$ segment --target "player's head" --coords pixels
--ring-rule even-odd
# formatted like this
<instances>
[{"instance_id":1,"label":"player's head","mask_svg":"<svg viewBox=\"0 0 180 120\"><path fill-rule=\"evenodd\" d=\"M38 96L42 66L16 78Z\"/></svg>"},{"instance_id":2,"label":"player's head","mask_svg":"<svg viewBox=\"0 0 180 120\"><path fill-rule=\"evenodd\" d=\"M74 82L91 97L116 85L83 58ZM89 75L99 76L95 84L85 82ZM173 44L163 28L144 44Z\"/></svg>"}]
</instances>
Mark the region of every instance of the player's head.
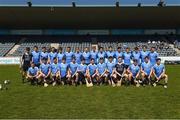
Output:
<instances>
[{"instance_id":1,"label":"player's head","mask_svg":"<svg viewBox=\"0 0 180 120\"><path fill-rule=\"evenodd\" d=\"M118 58L118 62L121 63L122 63L122 57L120 55Z\"/></svg>"},{"instance_id":2,"label":"player's head","mask_svg":"<svg viewBox=\"0 0 180 120\"><path fill-rule=\"evenodd\" d=\"M85 64L85 58L82 58L81 61L82 64Z\"/></svg>"},{"instance_id":3,"label":"player's head","mask_svg":"<svg viewBox=\"0 0 180 120\"><path fill-rule=\"evenodd\" d=\"M110 63L111 62L113 61L113 57L111 55L109 58Z\"/></svg>"},{"instance_id":4,"label":"player's head","mask_svg":"<svg viewBox=\"0 0 180 120\"><path fill-rule=\"evenodd\" d=\"M34 51L38 51L38 47L36 46L34 46Z\"/></svg>"},{"instance_id":5,"label":"player's head","mask_svg":"<svg viewBox=\"0 0 180 120\"><path fill-rule=\"evenodd\" d=\"M79 47L76 47L76 52L79 53L80 51Z\"/></svg>"},{"instance_id":6,"label":"player's head","mask_svg":"<svg viewBox=\"0 0 180 120\"><path fill-rule=\"evenodd\" d=\"M71 51L71 47L67 47L67 50L65 51L70 52Z\"/></svg>"},{"instance_id":7,"label":"player's head","mask_svg":"<svg viewBox=\"0 0 180 120\"><path fill-rule=\"evenodd\" d=\"M66 63L66 58L64 56L62 59L62 63L66 64L64 63Z\"/></svg>"},{"instance_id":8,"label":"player's head","mask_svg":"<svg viewBox=\"0 0 180 120\"><path fill-rule=\"evenodd\" d=\"M54 56L53 61L56 65L57 63L57 58L55 57Z\"/></svg>"},{"instance_id":9,"label":"player's head","mask_svg":"<svg viewBox=\"0 0 180 120\"><path fill-rule=\"evenodd\" d=\"M145 51L147 50L147 46L144 45L142 48L144 52Z\"/></svg>"},{"instance_id":10,"label":"player's head","mask_svg":"<svg viewBox=\"0 0 180 120\"><path fill-rule=\"evenodd\" d=\"M157 57L156 62L159 66L161 64L161 60L162 59L158 58Z\"/></svg>"},{"instance_id":11,"label":"player's head","mask_svg":"<svg viewBox=\"0 0 180 120\"><path fill-rule=\"evenodd\" d=\"M103 47L99 47L99 51L102 52L104 51Z\"/></svg>"},{"instance_id":12,"label":"player's head","mask_svg":"<svg viewBox=\"0 0 180 120\"><path fill-rule=\"evenodd\" d=\"M93 64L95 63L95 59L93 58L91 58L91 62L90 60L91 64Z\"/></svg>"},{"instance_id":13,"label":"player's head","mask_svg":"<svg viewBox=\"0 0 180 120\"><path fill-rule=\"evenodd\" d=\"M147 64L149 61L149 57L147 55L144 59Z\"/></svg>"},{"instance_id":14,"label":"player's head","mask_svg":"<svg viewBox=\"0 0 180 120\"><path fill-rule=\"evenodd\" d=\"M94 51L96 51L96 46L93 46L92 49Z\"/></svg>"},{"instance_id":15,"label":"player's head","mask_svg":"<svg viewBox=\"0 0 180 120\"><path fill-rule=\"evenodd\" d=\"M46 47L42 47L42 52L46 52Z\"/></svg>"},{"instance_id":16,"label":"player's head","mask_svg":"<svg viewBox=\"0 0 180 120\"><path fill-rule=\"evenodd\" d=\"M117 50L119 52L121 52L121 47L118 47Z\"/></svg>"},{"instance_id":17,"label":"player's head","mask_svg":"<svg viewBox=\"0 0 180 120\"><path fill-rule=\"evenodd\" d=\"M111 45L110 47L109 45L108 50L111 51L113 50Z\"/></svg>"},{"instance_id":18,"label":"player's head","mask_svg":"<svg viewBox=\"0 0 180 120\"><path fill-rule=\"evenodd\" d=\"M127 54L129 51L130 53L130 48L128 46L126 49Z\"/></svg>"},{"instance_id":19,"label":"player's head","mask_svg":"<svg viewBox=\"0 0 180 120\"><path fill-rule=\"evenodd\" d=\"M35 65L34 62L31 62L31 67L33 67L34 69Z\"/></svg>"},{"instance_id":20,"label":"player's head","mask_svg":"<svg viewBox=\"0 0 180 120\"><path fill-rule=\"evenodd\" d=\"M44 64L47 64L47 60L49 60L47 58L43 58L42 61Z\"/></svg>"},{"instance_id":21,"label":"player's head","mask_svg":"<svg viewBox=\"0 0 180 120\"><path fill-rule=\"evenodd\" d=\"M60 52L58 53L62 53L62 47L59 47L58 51Z\"/></svg>"},{"instance_id":22,"label":"player's head","mask_svg":"<svg viewBox=\"0 0 180 120\"><path fill-rule=\"evenodd\" d=\"M29 53L30 51L30 47L26 47L25 51Z\"/></svg>"},{"instance_id":23,"label":"player's head","mask_svg":"<svg viewBox=\"0 0 180 120\"><path fill-rule=\"evenodd\" d=\"M84 52L88 52L89 50L89 48L87 47L85 47Z\"/></svg>"},{"instance_id":24,"label":"player's head","mask_svg":"<svg viewBox=\"0 0 180 120\"><path fill-rule=\"evenodd\" d=\"M75 63L76 61L76 59L73 55L72 60L72 62Z\"/></svg>"},{"instance_id":25,"label":"player's head","mask_svg":"<svg viewBox=\"0 0 180 120\"><path fill-rule=\"evenodd\" d=\"M133 59L133 64L136 65L138 64L138 60L137 59Z\"/></svg>"},{"instance_id":26,"label":"player's head","mask_svg":"<svg viewBox=\"0 0 180 120\"><path fill-rule=\"evenodd\" d=\"M135 52L138 52L139 50L138 46L137 48L136 46L134 49Z\"/></svg>"},{"instance_id":27,"label":"player's head","mask_svg":"<svg viewBox=\"0 0 180 120\"><path fill-rule=\"evenodd\" d=\"M51 50L51 52L55 52L55 47L52 47Z\"/></svg>"},{"instance_id":28,"label":"player's head","mask_svg":"<svg viewBox=\"0 0 180 120\"><path fill-rule=\"evenodd\" d=\"M151 47L151 52L154 52L155 51L155 47Z\"/></svg>"},{"instance_id":29,"label":"player's head","mask_svg":"<svg viewBox=\"0 0 180 120\"><path fill-rule=\"evenodd\" d=\"M102 56L99 60L100 63L104 63L104 58Z\"/></svg>"}]
</instances>

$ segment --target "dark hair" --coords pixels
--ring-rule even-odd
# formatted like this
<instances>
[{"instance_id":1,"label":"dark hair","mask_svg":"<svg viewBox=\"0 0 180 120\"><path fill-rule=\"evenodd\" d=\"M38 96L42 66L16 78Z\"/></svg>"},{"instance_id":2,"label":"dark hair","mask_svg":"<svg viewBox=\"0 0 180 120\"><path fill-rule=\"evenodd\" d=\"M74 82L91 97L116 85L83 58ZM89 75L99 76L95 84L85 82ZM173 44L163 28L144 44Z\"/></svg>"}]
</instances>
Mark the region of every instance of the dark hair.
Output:
<instances>
[{"instance_id":1,"label":"dark hair","mask_svg":"<svg viewBox=\"0 0 180 120\"><path fill-rule=\"evenodd\" d=\"M137 59L133 59L133 62L138 62L138 60Z\"/></svg>"},{"instance_id":2,"label":"dark hair","mask_svg":"<svg viewBox=\"0 0 180 120\"><path fill-rule=\"evenodd\" d=\"M102 57L100 57L100 60L104 60L104 58Z\"/></svg>"},{"instance_id":3,"label":"dark hair","mask_svg":"<svg viewBox=\"0 0 180 120\"><path fill-rule=\"evenodd\" d=\"M33 47L38 49L38 46L35 46Z\"/></svg>"},{"instance_id":4,"label":"dark hair","mask_svg":"<svg viewBox=\"0 0 180 120\"><path fill-rule=\"evenodd\" d=\"M121 49L121 47L116 48L119 49Z\"/></svg>"},{"instance_id":5,"label":"dark hair","mask_svg":"<svg viewBox=\"0 0 180 120\"><path fill-rule=\"evenodd\" d=\"M46 47L42 47L42 49L46 49Z\"/></svg>"},{"instance_id":6,"label":"dark hair","mask_svg":"<svg viewBox=\"0 0 180 120\"><path fill-rule=\"evenodd\" d=\"M107 47L110 48L112 48L112 46Z\"/></svg>"},{"instance_id":7,"label":"dark hair","mask_svg":"<svg viewBox=\"0 0 180 120\"><path fill-rule=\"evenodd\" d=\"M92 58L91 57L91 61L96 59Z\"/></svg>"},{"instance_id":8,"label":"dark hair","mask_svg":"<svg viewBox=\"0 0 180 120\"><path fill-rule=\"evenodd\" d=\"M161 58L157 58L156 61L159 61L160 60L161 62Z\"/></svg>"},{"instance_id":9,"label":"dark hair","mask_svg":"<svg viewBox=\"0 0 180 120\"><path fill-rule=\"evenodd\" d=\"M58 47L60 48L57 50L61 50L62 52L62 47Z\"/></svg>"},{"instance_id":10,"label":"dark hair","mask_svg":"<svg viewBox=\"0 0 180 120\"><path fill-rule=\"evenodd\" d=\"M136 47L133 49L137 50L140 48Z\"/></svg>"},{"instance_id":11,"label":"dark hair","mask_svg":"<svg viewBox=\"0 0 180 120\"><path fill-rule=\"evenodd\" d=\"M113 58L113 56L109 56L109 60L111 58Z\"/></svg>"},{"instance_id":12,"label":"dark hair","mask_svg":"<svg viewBox=\"0 0 180 120\"><path fill-rule=\"evenodd\" d=\"M146 55L144 59L149 59L148 55L147 57Z\"/></svg>"},{"instance_id":13,"label":"dark hair","mask_svg":"<svg viewBox=\"0 0 180 120\"><path fill-rule=\"evenodd\" d=\"M26 47L26 51L30 51L30 47Z\"/></svg>"},{"instance_id":14,"label":"dark hair","mask_svg":"<svg viewBox=\"0 0 180 120\"><path fill-rule=\"evenodd\" d=\"M57 59L58 58L54 57L53 60Z\"/></svg>"}]
</instances>

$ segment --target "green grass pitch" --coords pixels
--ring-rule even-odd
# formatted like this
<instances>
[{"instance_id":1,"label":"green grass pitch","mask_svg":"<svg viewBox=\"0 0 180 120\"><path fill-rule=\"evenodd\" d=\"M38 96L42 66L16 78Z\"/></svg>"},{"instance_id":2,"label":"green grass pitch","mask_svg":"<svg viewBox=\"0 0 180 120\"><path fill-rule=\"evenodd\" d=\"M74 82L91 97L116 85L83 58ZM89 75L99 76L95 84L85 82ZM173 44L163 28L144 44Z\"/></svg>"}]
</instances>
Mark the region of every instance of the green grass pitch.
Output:
<instances>
[{"instance_id":1,"label":"green grass pitch","mask_svg":"<svg viewBox=\"0 0 180 120\"><path fill-rule=\"evenodd\" d=\"M161 85L154 88L149 86L137 88L133 86L129 87L116 87L106 86L87 88L84 86L72 87L74 86L58 86L54 87L50 86L46 88L38 86L31 86L27 84L22 84L18 66L7 66L2 65L4 66L0 66L0 81L7 79L11 80L10 88L6 91L0 91L0 118L59 118L74 118L78 119L99 118L109 119L118 118L150 118L154 119L159 118L180 118L180 66L176 65L172 65L166 66L167 72L169 76L169 80L168 89L164 89Z\"/></svg>"}]
</instances>

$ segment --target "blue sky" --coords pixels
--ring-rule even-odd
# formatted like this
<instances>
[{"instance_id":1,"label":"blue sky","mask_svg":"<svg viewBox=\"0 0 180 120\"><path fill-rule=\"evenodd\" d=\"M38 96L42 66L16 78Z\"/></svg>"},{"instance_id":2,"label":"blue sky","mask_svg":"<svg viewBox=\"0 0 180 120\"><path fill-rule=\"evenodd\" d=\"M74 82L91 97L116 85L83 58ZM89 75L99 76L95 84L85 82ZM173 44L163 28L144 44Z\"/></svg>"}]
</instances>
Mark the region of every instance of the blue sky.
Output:
<instances>
[{"instance_id":1,"label":"blue sky","mask_svg":"<svg viewBox=\"0 0 180 120\"><path fill-rule=\"evenodd\" d=\"M31 0L33 4L39 5L43 4L44 5L71 5L71 2L74 1L78 4L81 5L114 5L114 4L117 0ZM130 5L135 4L135 5L140 2L143 4L157 4L159 0L120 0L119 1L121 3L119 4L125 5L132 4ZM0 0L0 4L8 4L13 5L13 4L17 5L22 4L20 5L26 4L27 0ZM165 0L167 4L180 4L180 0Z\"/></svg>"}]
</instances>

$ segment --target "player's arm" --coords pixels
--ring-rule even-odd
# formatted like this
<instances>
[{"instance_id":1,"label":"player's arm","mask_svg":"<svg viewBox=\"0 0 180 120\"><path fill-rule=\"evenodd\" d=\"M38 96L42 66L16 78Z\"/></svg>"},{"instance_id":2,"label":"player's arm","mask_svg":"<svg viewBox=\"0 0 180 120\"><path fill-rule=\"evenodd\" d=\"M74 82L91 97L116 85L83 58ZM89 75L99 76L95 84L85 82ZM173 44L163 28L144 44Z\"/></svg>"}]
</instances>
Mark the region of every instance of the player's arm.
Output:
<instances>
[{"instance_id":1,"label":"player's arm","mask_svg":"<svg viewBox=\"0 0 180 120\"><path fill-rule=\"evenodd\" d=\"M49 75L50 77L51 71L51 69L49 67L49 71L48 73L45 77L46 79Z\"/></svg>"},{"instance_id":2,"label":"player's arm","mask_svg":"<svg viewBox=\"0 0 180 120\"><path fill-rule=\"evenodd\" d=\"M122 78L123 77L127 70L126 69L125 67L124 70L122 74Z\"/></svg>"},{"instance_id":3,"label":"player's arm","mask_svg":"<svg viewBox=\"0 0 180 120\"><path fill-rule=\"evenodd\" d=\"M139 70L136 76L137 79L140 73L140 70Z\"/></svg>"},{"instance_id":4,"label":"player's arm","mask_svg":"<svg viewBox=\"0 0 180 120\"><path fill-rule=\"evenodd\" d=\"M165 68L163 68L163 71L159 77L158 80L165 74Z\"/></svg>"},{"instance_id":5,"label":"player's arm","mask_svg":"<svg viewBox=\"0 0 180 120\"><path fill-rule=\"evenodd\" d=\"M141 67L141 72L145 74L146 76L147 74L144 70L142 66Z\"/></svg>"}]
</instances>

